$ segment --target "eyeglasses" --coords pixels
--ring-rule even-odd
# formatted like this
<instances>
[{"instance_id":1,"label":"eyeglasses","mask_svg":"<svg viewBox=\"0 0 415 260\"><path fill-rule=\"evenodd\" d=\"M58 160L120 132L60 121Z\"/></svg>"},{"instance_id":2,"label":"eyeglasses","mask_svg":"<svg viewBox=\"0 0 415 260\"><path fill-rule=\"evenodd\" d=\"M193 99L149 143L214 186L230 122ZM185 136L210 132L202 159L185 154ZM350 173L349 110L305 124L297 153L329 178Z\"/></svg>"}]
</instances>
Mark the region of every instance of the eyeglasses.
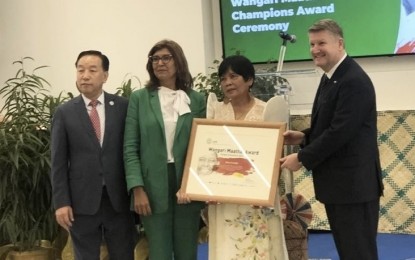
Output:
<instances>
[{"instance_id":1,"label":"eyeglasses","mask_svg":"<svg viewBox=\"0 0 415 260\"><path fill-rule=\"evenodd\" d=\"M171 60L173 56L169 54L170 55L164 55L160 57L161 56L149 56L149 60L154 64L158 64L160 60L161 60L163 64L166 64L171 61Z\"/></svg>"}]
</instances>

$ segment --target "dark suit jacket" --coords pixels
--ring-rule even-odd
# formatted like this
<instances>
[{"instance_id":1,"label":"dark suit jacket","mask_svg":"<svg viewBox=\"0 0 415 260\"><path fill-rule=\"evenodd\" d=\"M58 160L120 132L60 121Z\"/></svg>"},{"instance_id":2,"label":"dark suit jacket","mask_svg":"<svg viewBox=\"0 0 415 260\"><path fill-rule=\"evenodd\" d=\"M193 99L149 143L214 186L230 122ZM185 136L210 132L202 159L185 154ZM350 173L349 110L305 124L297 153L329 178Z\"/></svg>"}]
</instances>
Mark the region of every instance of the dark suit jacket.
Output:
<instances>
[{"instance_id":1,"label":"dark suit jacket","mask_svg":"<svg viewBox=\"0 0 415 260\"><path fill-rule=\"evenodd\" d=\"M137 186L144 186L146 192L149 198L151 208L153 213L161 213L166 211L168 207L167 153L164 126L158 91L145 88L136 91L131 95L129 105L126 122L124 153L128 191ZM191 102L190 107L191 112L178 117L173 147L173 153L175 164L177 180L177 187L181 185L182 177L191 130L193 118L198 118L205 117L206 109L205 97L201 94L191 89L188 93ZM201 206L193 203L197 207L201 208Z\"/></svg>"},{"instance_id":2,"label":"dark suit jacket","mask_svg":"<svg viewBox=\"0 0 415 260\"><path fill-rule=\"evenodd\" d=\"M129 201L127 192L123 162L123 137L128 100L124 98L110 94L104 92L105 108L105 130L103 143L101 147L96 137L83 98L79 96L58 107L53 117L52 128L52 183L54 208L59 208L65 206L71 206L76 214L85 214L90 215L96 213L100 205L104 179L111 202L115 210L119 212L129 210Z\"/></svg>"},{"instance_id":3,"label":"dark suit jacket","mask_svg":"<svg viewBox=\"0 0 415 260\"><path fill-rule=\"evenodd\" d=\"M303 131L306 139L304 148L298 154L299 159L307 169L312 170L316 198L323 203L351 203L366 202L378 198L381 194L383 189L379 153L377 143L377 117L375 91L371 80L359 65L351 57L347 57L336 70L328 83L324 88L328 88L318 102L318 98L322 89L321 83L317 92L312 111L310 128Z\"/></svg>"}]
</instances>

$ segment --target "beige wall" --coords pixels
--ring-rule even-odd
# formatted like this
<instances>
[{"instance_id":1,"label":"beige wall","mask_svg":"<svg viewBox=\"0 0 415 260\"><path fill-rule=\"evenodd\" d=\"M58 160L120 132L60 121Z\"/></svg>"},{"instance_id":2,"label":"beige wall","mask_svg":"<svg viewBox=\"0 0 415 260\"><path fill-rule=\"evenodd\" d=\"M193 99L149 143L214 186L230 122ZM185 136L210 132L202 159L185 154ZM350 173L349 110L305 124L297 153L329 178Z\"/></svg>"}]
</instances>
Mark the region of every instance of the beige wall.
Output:
<instances>
[{"instance_id":1,"label":"beige wall","mask_svg":"<svg viewBox=\"0 0 415 260\"><path fill-rule=\"evenodd\" d=\"M53 86L53 91L57 93L61 90L75 91L75 70L74 63L79 52L89 49L95 49L100 50L110 58L110 76L105 88L112 93L121 83L126 73L131 73L139 77L143 83L147 80L147 73L145 67L148 52L154 43L164 38L168 38L177 41L182 47L187 57L192 74L205 71L205 47L206 43L203 29L204 25L202 11L202 0L158 0L154 1L142 0L0 0L0 82L4 82L7 78L14 76L17 66L12 66L12 62L25 56L30 56L36 59L35 66L47 65L51 67L42 71Z\"/></svg>"},{"instance_id":2,"label":"beige wall","mask_svg":"<svg viewBox=\"0 0 415 260\"><path fill-rule=\"evenodd\" d=\"M159 0L155 1L139 0L0 0L0 83L15 74L17 66L11 66L12 62L25 56L30 56L36 59L35 63L27 65L50 65L42 73L52 84L54 94L62 90L75 92L75 75L74 62L79 52L88 49L99 49L110 57L110 77L105 87L110 92L114 92L128 72L139 77L143 83L148 79L145 68L147 52L157 40L169 38L181 44L188 59L191 72L195 75L200 72L206 72L212 61L221 57L221 41L218 0ZM356 60L368 71L376 87L379 110L415 109L413 85L415 81L415 56L366 58ZM290 99L292 114L308 113L318 83L319 75L311 62L285 62L283 69L293 88L293 94ZM291 51L287 45L287 52Z\"/></svg>"}]
</instances>

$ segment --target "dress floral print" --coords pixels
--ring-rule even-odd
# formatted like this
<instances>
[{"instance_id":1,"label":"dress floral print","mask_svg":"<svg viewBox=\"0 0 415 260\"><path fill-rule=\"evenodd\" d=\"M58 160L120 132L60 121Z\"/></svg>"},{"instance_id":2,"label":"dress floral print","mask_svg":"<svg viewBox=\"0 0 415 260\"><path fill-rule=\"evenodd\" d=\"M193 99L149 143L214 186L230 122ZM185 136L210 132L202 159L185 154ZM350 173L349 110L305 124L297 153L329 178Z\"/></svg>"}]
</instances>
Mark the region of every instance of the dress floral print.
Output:
<instances>
[{"instance_id":1,"label":"dress floral print","mask_svg":"<svg viewBox=\"0 0 415 260\"><path fill-rule=\"evenodd\" d=\"M239 212L235 219L225 219L226 224L231 228L242 230L243 234L237 237L230 236L230 238L234 240L236 248L238 252L232 260L247 259L269 259L269 246L273 246L268 244L270 237L267 224L269 218L272 216L269 210L267 214L261 209L255 209L251 207L251 210L246 210L246 206L242 206L243 208L241 212Z\"/></svg>"},{"instance_id":2,"label":"dress floral print","mask_svg":"<svg viewBox=\"0 0 415 260\"><path fill-rule=\"evenodd\" d=\"M208 211L209 217L209 260L239 260L243 259L256 260L288 260L288 255L285 245L285 241L282 224L281 213L279 206L279 195L277 194L275 209L253 207L249 205L225 204L209 205ZM207 104L207 117L210 118L224 120L235 120L232 104L214 101ZM255 104L245 117L244 121L262 121L265 102L255 98Z\"/></svg>"}]
</instances>

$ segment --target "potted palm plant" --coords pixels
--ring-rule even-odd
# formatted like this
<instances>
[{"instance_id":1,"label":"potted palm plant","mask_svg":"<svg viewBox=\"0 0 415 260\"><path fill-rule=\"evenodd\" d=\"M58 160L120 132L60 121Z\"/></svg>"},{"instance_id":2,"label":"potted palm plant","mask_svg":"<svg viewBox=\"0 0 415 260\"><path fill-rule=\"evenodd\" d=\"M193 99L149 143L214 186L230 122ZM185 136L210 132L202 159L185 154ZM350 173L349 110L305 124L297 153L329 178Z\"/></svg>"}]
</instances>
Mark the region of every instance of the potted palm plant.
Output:
<instances>
[{"instance_id":1,"label":"potted palm plant","mask_svg":"<svg viewBox=\"0 0 415 260\"><path fill-rule=\"evenodd\" d=\"M138 88L141 88L142 86L140 79L136 76L129 73L127 73L124 78L120 86L116 89L116 93L114 94L127 98L129 98L133 91Z\"/></svg>"},{"instance_id":2,"label":"potted palm plant","mask_svg":"<svg viewBox=\"0 0 415 260\"><path fill-rule=\"evenodd\" d=\"M50 130L51 116L55 107L67 99L61 95L56 98L50 95L49 89L50 85L43 77L36 75L37 71L47 66L38 67L30 72L26 69L26 61L34 59L26 57L13 63L19 66L16 75L6 81L0 92L4 104L0 111L4 118L0 122L0 241L7 241L15 252L10 252L8 256L14 259L23 252L31 252L40 248L41 242L45 240L52 241L57 234L58 229L54 219L51 202L50 163ZM33 256L29 259L49 259L50 252L37 252L36 255L45 254L40 256Z\"/></svg>"}]
</instances>

